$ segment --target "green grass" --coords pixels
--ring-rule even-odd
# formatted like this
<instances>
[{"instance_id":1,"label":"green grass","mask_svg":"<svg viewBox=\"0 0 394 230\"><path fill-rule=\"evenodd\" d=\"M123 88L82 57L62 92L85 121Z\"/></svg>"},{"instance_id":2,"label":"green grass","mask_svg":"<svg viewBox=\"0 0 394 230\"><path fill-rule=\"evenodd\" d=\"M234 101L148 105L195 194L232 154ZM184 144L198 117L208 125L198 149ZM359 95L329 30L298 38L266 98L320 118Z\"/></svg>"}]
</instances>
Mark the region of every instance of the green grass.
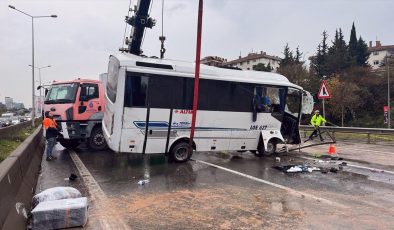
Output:
<instances>
[{"instance_id":1,"label":"green grass","mask_svg":"<svg viewBox=\"0 0 394 230\"><path fill-rule=\"evenodd\" d=\"M13 151L29 136L34 132L35 128L27 127L29 128L25 128L20 131L12 138L8 138L0 139L0 162L1 162Z\"/></svg>"}]
</instances>

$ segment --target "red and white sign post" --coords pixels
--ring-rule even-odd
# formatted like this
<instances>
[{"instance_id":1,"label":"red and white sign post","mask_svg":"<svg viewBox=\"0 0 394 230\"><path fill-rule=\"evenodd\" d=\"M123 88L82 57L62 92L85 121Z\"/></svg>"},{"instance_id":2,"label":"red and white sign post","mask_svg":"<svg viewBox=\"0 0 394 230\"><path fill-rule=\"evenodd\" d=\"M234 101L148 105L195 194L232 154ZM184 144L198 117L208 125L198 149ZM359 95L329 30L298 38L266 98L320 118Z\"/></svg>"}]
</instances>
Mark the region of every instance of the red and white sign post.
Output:
<instances>
[{"instance_id":1,"label":"red and white sign post","mask_svg":"<svg viewBox=\"0 0 394 230\"><path fill-rule=\"evenodd\" d=\"M321 84L317 97L318 95L318 98L323 100L323 104L322 102L323 108L323 117L325 117L325 99L328 99L332 97L331 93L329 91L325 80L322 80L322 84Z\"/></svg>"},{"instance_id":2,"label":"red and white sign post","mask_svg":"<svg viewBox=\"0 0 394 230\"><path fill-rule=\"evenodd\" d=\"M384 106L384 124L388 124L388 116L389 106Z\"/></svg>"}]
</instances>

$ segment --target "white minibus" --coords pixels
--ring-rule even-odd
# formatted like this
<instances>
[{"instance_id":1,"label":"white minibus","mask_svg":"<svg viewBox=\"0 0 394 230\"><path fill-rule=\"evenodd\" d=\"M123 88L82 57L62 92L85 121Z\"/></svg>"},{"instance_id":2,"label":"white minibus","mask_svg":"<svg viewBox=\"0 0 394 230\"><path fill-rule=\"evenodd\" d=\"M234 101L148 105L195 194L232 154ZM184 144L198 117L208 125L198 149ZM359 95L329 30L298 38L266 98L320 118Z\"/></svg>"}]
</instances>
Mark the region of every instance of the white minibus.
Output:
<instances>
[{"instance_id":1,"label":"white minibus","mask_svg":"<svg viewBox=\"0 0 394 230\"><path fill-rule=\"evenodd\" d=\"M144 57L124 53L109 57L109 63L105 94L106 108L103 120L103 132L110 149L116 152L127 152L147 154L156 153L165 153L176 162L183 162L188 160L192 154L189 142L191 127L195 63ZM299 130L299 124L303 103L303 94L306 108L311 111L313 104L311 95L298 86L289 82L287 78L279 74L267 72L251 71L228 69L201 65L199 87L199 96L194 139L192 148L196 151L252 151L258 156L274 154L276 150L276 145L280 143L293 144L299 144L301 140Z\"/></svg>"}]
</instances>

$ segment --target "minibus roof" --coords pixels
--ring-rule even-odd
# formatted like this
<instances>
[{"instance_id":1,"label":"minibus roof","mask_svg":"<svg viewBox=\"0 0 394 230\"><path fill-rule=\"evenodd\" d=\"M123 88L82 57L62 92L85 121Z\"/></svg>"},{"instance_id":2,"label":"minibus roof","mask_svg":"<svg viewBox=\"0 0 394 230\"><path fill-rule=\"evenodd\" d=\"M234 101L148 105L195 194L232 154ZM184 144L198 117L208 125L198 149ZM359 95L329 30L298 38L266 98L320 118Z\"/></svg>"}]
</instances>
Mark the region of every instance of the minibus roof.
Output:
<instances>
[{"instance_id":1,"label":"minibus roof","mask_svg":"<svg viewBox=\"0 0 394 230\"><path fill-rule=\"evenodd\" d=\"M183 61L167 59L149 58L126 53L121 53L112 56L118 60L121 67L126 67L127 71L136 72L180 76L194 78L195 68L195 63ZM284 76L276 73L268 72L245 70L238 70L222 68L205 65L204 64L200 66L200 77L206 79L240 82L271 85L292 87L301 89L303 88L292 83Z\"/></svg>"}]
</instances>

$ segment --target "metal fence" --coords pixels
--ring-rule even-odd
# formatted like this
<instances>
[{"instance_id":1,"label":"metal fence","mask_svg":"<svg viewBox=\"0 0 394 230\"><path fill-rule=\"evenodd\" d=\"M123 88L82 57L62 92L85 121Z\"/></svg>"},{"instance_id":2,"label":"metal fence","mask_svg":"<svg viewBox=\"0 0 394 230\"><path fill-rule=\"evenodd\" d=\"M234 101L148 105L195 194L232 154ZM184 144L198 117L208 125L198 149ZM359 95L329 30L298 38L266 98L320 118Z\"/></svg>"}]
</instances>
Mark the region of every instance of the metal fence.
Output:
<instances>
[{"instance_id":1,"label":"metal fence","mask_svg":"<svg viewBox=\"0 0 394 230\"><path fill-rule=\"evenodd\" d=\"M351 141L358 140L365 140L368 144L375 143L373 144L379 143L383 143L394 144L394 129L378 128L371 128L349 127L345 127L325 126L321 126L320 128L322 132L326 131L330 133L337 140ZM315 129L311 126L304 125L300 125L300 130L303 134L305 138Z\"/></svg>"}]
</instances>

